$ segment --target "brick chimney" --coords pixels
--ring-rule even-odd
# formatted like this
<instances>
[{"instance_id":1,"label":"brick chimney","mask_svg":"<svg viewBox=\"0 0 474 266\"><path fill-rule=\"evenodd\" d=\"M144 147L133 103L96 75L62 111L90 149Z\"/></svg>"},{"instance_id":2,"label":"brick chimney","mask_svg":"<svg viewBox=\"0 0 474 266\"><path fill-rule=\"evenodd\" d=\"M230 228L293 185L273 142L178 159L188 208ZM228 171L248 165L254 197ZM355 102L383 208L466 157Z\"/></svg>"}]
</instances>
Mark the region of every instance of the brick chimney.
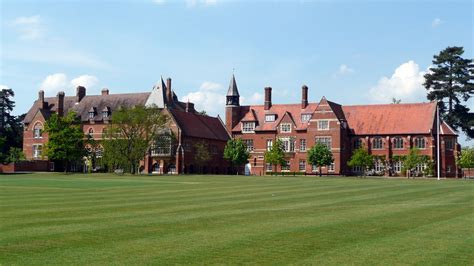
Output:
<instances>
[{"instance_id":1,"label":"brick chimney","mask_svg":"<svg viewBox=\"0 0 474 266\"><path fill-rule=\"evenodd\" d=\"M302 88L302 97L301 108L304 109L308 106L308 87L305 85L303 85Z\"/></svg>"},{"instance_id":2,"label":"brick chimney","mask_svg":"<svg viewBox=\"0 0 474 266\"><path fill-rule=\"evenodd\" d=\"M82 86L78 86L76 89L76 102L80 102L86 95L86 88Z\"/></svg>"},{"instance_id":3,"label":"brick chimney","mask_svg":"<svg viewBox=\"0 0 474 266\"><path fill-rule=\"evenodd\" d=\"M102 96L109 95L109 89L105 88L104 87L101 91L101 94Z\"/></svg>"},{"instance_id":4,"label":"brick chimney","mask_svg":"<svg viewBox=\"0 0 474 266\"><path fill-rule=\"evenodd\" d=\"M268 110L270 109L272 105L271 96L272 88L270 87L265 87L265 95L264 110Z\"/></svg>"},{"instance_id":5,"label":"brick chimney","mask_svg":"<svg viewBox=\"0 0 474 266\"><path fill-rule=\"evenodd\" d=\"M64 114L64 101L65 93L63 91L59 91L57 95L57 112L58 116L63 116Z\"/></svg>"},{"instance_id":6,"label":"brick chimney","mask_svg":"<svg viewBox=\"0 0 474 266\"><path fill-rule=\"evenodd\" d=\"M171 78L167 78L167 90L166 95L168 104L171 104L173 100L172 97L172 91L171 82Z\"/></svg>"},{"instance_id":7,"label":"brick chimney","mask_svg":"<svg viewBox=\"0 0 474 266\"><path fill-rule=\"evenodd\" d=\"M41 109L45 108L44 93L43 89L42 91L41 89L38 94L39 108Z\"/></svg>"}]
</instances>

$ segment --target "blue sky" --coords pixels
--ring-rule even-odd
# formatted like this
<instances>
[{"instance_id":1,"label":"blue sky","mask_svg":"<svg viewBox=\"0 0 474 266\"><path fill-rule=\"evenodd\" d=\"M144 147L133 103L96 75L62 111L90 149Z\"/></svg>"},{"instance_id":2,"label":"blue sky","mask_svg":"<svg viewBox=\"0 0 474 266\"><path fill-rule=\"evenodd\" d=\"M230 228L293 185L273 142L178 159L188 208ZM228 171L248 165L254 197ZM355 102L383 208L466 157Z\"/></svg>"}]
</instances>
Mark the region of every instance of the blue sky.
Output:
<instances>
[{"instance_id":1,"label":"blue sky","mask_svg":"<svg viewBox=\"0 0 474 266\"><path fill-rule=\"evenodd\" d=\"M308 84L310 101L317 101L323 96L342 104L388 103L393 96L408 102L426 101L422 75L431 64L432 56L448 46L464 46L466 58L473 58L473 1L326 1L225 1L221 0L191 1L148 0L136 1L3 1L1 3L0 85L13 88L16 94L17 114L27 111L40 88L45 90L47 96L55 96L61 89L71 96L76 85L86 85L89 94L100 93L101 88L108 87L112 93L149 91L161 76L173 78L173 88L181 99L195 101L198 109L204 108L212 115L224 114L224 96L233 71L244 103L263 103L263 88L270 85L273 89L273 102L278 103L299 102L301 85ZM473 100L469 107L474 108Z\"/></svg>"}]
</instances>

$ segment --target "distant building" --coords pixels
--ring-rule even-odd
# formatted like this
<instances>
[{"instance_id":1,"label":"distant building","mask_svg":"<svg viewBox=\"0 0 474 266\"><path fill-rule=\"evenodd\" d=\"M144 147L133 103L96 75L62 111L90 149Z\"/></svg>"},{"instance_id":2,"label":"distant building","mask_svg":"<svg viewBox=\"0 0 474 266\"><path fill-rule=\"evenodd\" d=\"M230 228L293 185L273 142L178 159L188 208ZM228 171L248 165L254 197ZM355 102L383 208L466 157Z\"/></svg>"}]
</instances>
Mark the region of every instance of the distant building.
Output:
<instances>
[{"instance_id":1,"label":"distant building","mask_svg":"<svg viewBox=\"0 0 474 266\"><path fill-rule=\"evenodd\" d=\"M59 92L56 97L44 97L44 92L40 91L39 96L30 109L23 121L25 125L23 150L28 160L48 160L43 151L49 136L43 131L46 120L54 113L64 115L73 110L80 116L83 132L100 142L114 111L121 107L130 107L138 105L155 106L161 108L163 113L171 117L169 126L164 132L157 144L152 144L142 164L142 171L146 173L193 173L198 170L193 155L194 144L202 141L206 143L212 155L212 159L209 164L202 169L205 173L227 173L227 162L223 160L223 152L226 142L230 137L226 130L224 125L220 118L200 114L194 108L194 103L180 102L171 87L171 79L167 78L167 85L162 79L150 92L140 93L110 94L108 89L103 89L100 95L87 95L85 87L77 87L76 96L65 96L64 92ZM102 154L103 148L99 147L95 152L99 158ZM81 162L77 162L76 171L82 166Z\"/></svg>"},{"instance_id":2,"label":"distant building","mask_svg":"<svg viewBox=\"0 0 474 266\"><path fill-rule=\"evenodd\" d=\"M272 104L272 87L265 88L265 99L262 105L240 106L240 97L234 75L227 91L226 114L226 128L233 138L240 138L246 143L251 155L250 161L252 174L261 175L273 171L281 171L315 173L320 170L307 162L307 150L317 143L323 143L332 151L334 163L323 168L322 172L326 174L347 175L359 173L362 169L348 167L347 163L355 149L363 147L378 158L375 163L375 172L386 175L404 175L401 171L403 163L399 158L409 153L410 148L415 147L419 149L421 155L425 155L436 162L436 103L360 105L345 106L329 101L324 97L318 102L308 102L308 86L303 86L301 90L301 103L291 104ZM455 177L459 173L455 163L455 156L460 150L455 131L443 122L440 127L441 143L441 176ZM264 161L264 153L272 147L276 139L281 139L286 152L287 166L275 168ZM420 164L417 169L420 173L425 166Z\"/></svg>"}]
</instances>

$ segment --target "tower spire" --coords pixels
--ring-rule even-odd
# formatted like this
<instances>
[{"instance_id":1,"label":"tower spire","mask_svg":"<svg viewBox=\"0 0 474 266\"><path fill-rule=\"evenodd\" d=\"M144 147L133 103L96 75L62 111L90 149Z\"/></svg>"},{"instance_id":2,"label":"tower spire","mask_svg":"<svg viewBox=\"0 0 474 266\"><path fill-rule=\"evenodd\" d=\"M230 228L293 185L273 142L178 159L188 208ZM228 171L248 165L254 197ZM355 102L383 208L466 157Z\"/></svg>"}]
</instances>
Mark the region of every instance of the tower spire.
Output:
<instances>
[{"instance_id":1,"label":"tower spire","mask_svg":"<svg viewBox=\"0 0 474 266\"><path fill-rule=\"evenodd\" d=\"M238 90L234 74L232 74L232 78L231 79L226 97L227 99L227 105L234 106L239 106L239 100L240 96Z\"/></svg>"}]
</instances>

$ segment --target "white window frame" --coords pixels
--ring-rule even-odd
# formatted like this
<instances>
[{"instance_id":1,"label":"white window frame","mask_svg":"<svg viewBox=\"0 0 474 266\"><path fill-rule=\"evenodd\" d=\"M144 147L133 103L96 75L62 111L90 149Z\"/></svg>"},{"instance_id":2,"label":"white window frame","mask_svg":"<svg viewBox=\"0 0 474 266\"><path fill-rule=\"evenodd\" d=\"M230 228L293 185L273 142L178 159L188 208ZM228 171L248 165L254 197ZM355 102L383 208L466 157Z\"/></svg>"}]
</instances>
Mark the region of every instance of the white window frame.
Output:
<instances>
[{"instance_id":1,"label":"white window frame","mask_svg":"<svg viewBox=\"0 0 474 266\"><path fill-rule=\"evenodd\" d=\"M301 114L301 122L307 122L311 119L312 115L313 114Z\"/></svg>"},{"instance_id":2,"label":"white window frame","mask_svg":"<svg viewBox=\"0 0 474 266\"><path fill-rule=\"evenodd\" d=\"M286 160L286 164L284 167L282 164L281 169L281 171L284 172L289 172L291 168L291 162L290 160Z\"/></svg>"},{"instance_id":3,"label":"white window frame","mask_svg":"<svg viewBox=\"0 0 474 266\"><path fill-rule=\"evenodd\" d=\"M243 139L242 141L245 143L247 151L249 152L253 152L254 148L254 144L253 139Z\"/></svg>"},{"instance_id":4,"label":"white window frame","mask_svg":"<svg viewBox=\"0 0 474 266\"><path fill-rule=\"evenodd\" d=\"M42 132L44 127L42 123L40 122L36 122L33 127L33 136L35 139L39 139L43 138L42 136Z\"/></svg>"},{"instance_id":5,"label":"white window frame","mask_svg":"<svg viewBox=\"0 0 474 266\"><path fill-rule=\"evenodd\" d=\"M329 124L329 120L318 120L317 124L318 126L317 125L318 130L329 130L330 128ZM322 125L325 124L325 126Z\"/></svg>"},{"instance_id":6,"label":"white window frame","mask_svg":"<svg viewBox=\"0 0 474 266\"><path fill-rule=\"evenodd\" d=\"M282 123L280 126L280 132L283 133L291 133L292 129L292 124L290 123Z\"/></svg>"},{"instance_id":7,"label":"white window frame","mask_svg":"<svg viewBox=\"0 0 474 266\"><path fill-rule=\"evenodd\" d=\"M315 138L315 142L316 144L321 143L325 145L329 148L330 151L332 148L332 138L329 136L319 136ZM319 141L322 140L326 140L329 139L329 142L326 141ZM329 143L329 146L328 144Z\"/></svg>"},{"instance_id":8,"label":"white window frame","mask_svg":"<svg viewBox=\"0 0 474 266\"><path fill-rule=\"evenodd\" d=\"M275 122L276 120L276 115L274 114L266 114L265 117L265 122Z\"/></svg>"},{"instance_id":9,"label":"white window frame","mask_svg":"<svg viewBox=\"0 0 474 266\"><path fill-rule=\"evenodd\" d=\"M41 159L42 157L43 145L41 144L33 144L33 158L36 159Z\"/></svg>"},{"instance_id":10,"label":"white window frame","mask_svg":"<svg viewBox=\"0 0 474 266\"><path fill-rule=\"evenodd\" d=\"M393 164L393 168L394 172L399 173L400 173L403 167L403 162L401 161L395 161Z\"/></svg>"},{"instance_id":11,"label":"white window frame","mask_svg":"<svg viewBox=\"0 0 474 266\"><path fill-rule=\"evenodd\" d=\"M419 149L426 149L426 139L423 137L415 137L414 142L415 145L414 146Z\"/></svg>"},{"instance_id":12,"label":"white window frame","mask_svg":"<svg viewBox=\"0 0 474 266\"><path fill-rule=\"evenodd\" d=\"M373 140L372 145L372 149L375 150L382 150L384 146L383 143L383 138L381 137L375 137ZM377 146L376 143L381 145L380 146L380 147Z\"/></svg>"},{"instance_id":13,"label":"white window frame","mask_svg":"<svg viewBox=\"0 0 474 266\"><path fill-rule=\"evenodd\" d=\"M299 167L298 165L299 171L303 172L306 171L306 160L302 159L300 159L299 162Z\"/></svg>"},{"instance_id":14,"label":"white window frame","mask_svg":"<svg viewBox=\"0 0 474 266\"><path fill-rule=\"evenodd\" d=\"M292 137L285 137L283 138L279 138L282 144L282 147L285 152L294 152L295 150L295 139Z\"/></svg>"},{"instance_id":15,"label":"white window frame","mask_svg":"<svg viewBox=\"0 0 474 266\"><path fill-rule=\"evenodd\" d=\"M306 139L300 139L300 152L305 152L306 150Z\"/></svg>"},{"instance_id":16,"label":"white window frame","mask_svg":"<svg viewBox=\"0 0 474 266\"><path fill-rule=\"evenodd\" d=\"M379 173L385 171L385 165L382 160L374 160L374 171Z\"/></svg>"},{"instance_id":17,"label":"white window frame","mask_svg":"<svg viewBox=\"0 0 474 266\"><path fill-rule=\"evenodd\" d=\"M272 149L273 143L273 139L267 139L266 142L266 150L269 151Z\"/></svg>"},{"instance_id":18,"label":"white window frame","mask_svg":"<svg viewBox=\"0 0 474 266\"><path fill-rule=\"evenodd\" d=\"M404 147L404 139L401 137L394 137L393 140L393 149L402 150ZM402 145L397 145L397 144L401 144Z\"/></svg>"},{"instance_id":19,"label":"white window frame","mask_svg":"<svg viewBox=\"0 0 474 266\"><path fill-rule=\"evenodd\" d=\"M242 122L242 133L254 133L255 131L255 122Z\"/></svg>"}]
</instances>

